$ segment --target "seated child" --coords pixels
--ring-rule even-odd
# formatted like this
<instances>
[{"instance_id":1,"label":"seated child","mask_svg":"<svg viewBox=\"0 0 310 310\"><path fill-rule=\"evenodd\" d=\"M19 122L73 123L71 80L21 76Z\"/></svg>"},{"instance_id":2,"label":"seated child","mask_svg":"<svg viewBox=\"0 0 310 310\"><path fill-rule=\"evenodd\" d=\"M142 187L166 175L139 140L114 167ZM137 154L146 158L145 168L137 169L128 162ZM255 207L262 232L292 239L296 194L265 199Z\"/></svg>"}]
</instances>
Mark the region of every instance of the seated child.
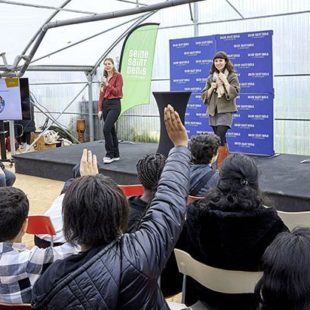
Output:
<instances>
[{"instance_id":1,"label":"seated child","mask_svg":"<svg viewBox=\"0 0 310 310\"><path fill-rule=\"evenodd\" d=\"M31 303L32 288L35 282L48 266L57 259L61 259L78 252L78 248L67 243L59 247L55 248L40 249L36 247L29 249L22 242L22 238L26 231L27 227L27 220L29 209L29 202L24 192L19 189L11 187L2 187L0 190L0 303L7 303L12 304L27 303Z\"/></svg>"},{"instance_id":2,"label":"seated child","mask_svg":"<svg viewBox=\"0 0 310 310\"><path fill-rule=\"evenodd\" d=\"M190 147L192 160L190 179L190 190L189 194L193 196L204 196L205 192L211 188L215 187L219 179L219 175L218 171L212 168L212 164L216 161L218 153L218 148L220 144L220 140L219 137L213 134L209 134L204 134L196 135L191 138Z\"/></svg>"}]
</instances>

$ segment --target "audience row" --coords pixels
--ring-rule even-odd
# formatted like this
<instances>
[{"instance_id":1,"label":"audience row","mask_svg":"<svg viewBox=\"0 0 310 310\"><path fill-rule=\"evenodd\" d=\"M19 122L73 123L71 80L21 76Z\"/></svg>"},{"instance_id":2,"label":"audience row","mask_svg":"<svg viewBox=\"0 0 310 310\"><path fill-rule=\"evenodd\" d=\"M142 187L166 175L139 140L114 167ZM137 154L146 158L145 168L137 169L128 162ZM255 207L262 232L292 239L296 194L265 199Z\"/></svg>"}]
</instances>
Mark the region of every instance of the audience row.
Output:
<instances>
[{"instance_id":1,"label":"audience row","mask_svg":"<svg viewBox=\"0 0 310 310\"><path fill-rule=\"evenodd\" d=\"M187 282L186 302L188 306L199 300L209 309L306 309L310 308L308 281L310 254L310 228L301 228L290 232L273 208L266 208L258 183L258 170L254 161L245 155L233 154L226 158L220 171L213 168L220 142L218 136L206 134L196 136L191 139L189 149L186 130L173 108L169 105L165 110L165 122L168 134L175 147L171 150L167 159L159 154L149 154L137 162L138 179L144 188L144 194L127 199L114 181L98 173L97 158L88 150L84 150L80 164L74 168L74 178L67 181L61 194L55 201L48 212L57 228L56 247L49 247L49 236L37 236L35 242L38 246L28 250L21 241L26 230L29 205L27 197L21 190L11 187L0 187L0 303L32 303L33 309L169 309L164 297L181 291L182 281L177 269L173 252L174 247L183 249L200 262L223 269L253 271L263 270L263 274L253 294L230 295L212 292L190 278ZM202 197L189 205L185 205L188 194Z\"/></svg>"}]
</instances>

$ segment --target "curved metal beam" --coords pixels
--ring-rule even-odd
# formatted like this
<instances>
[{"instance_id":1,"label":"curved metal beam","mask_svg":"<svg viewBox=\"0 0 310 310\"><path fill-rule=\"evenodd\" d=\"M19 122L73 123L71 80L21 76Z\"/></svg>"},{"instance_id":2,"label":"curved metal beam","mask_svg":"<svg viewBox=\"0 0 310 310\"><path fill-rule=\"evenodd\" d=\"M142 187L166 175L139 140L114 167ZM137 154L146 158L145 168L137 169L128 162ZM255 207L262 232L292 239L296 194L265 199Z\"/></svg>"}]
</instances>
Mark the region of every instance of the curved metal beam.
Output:
<instances>
[{"instance_id":1,"label":"curved metal beam","mask_svg":"<svg viewBox=\"0 0 310 310\"><path fill-rule=\"evenodd\" d=\"M158 10L165 8L182 5L184 4L198 2L205 0L172 0L170 1L166 1L151 5L129 9L119 11L104 13L99 14L95 16L88 16L77 18L70 19L59 21L51 22L45 26L49 28L54 28L62 26L77 24L109 19L113 18L126 16L143 13L151 11Z\"/></svg>"}]
</instances>

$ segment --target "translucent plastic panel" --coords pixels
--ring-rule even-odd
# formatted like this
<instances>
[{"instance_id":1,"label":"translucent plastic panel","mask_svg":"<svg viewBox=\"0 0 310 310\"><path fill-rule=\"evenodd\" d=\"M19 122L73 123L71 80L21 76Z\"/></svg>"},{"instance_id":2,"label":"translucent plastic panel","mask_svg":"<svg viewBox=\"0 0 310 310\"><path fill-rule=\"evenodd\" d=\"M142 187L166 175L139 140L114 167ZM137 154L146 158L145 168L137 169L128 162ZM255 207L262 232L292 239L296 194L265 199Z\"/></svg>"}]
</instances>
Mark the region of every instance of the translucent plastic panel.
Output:
<instances>
[{"instance_id":1,"label":"translucent plastic panel","mask_svg":"<svg viewBox=\"0 0 310 310\"><path fill-rule=\"evenodd\" d=\"M310 2L307 0L272 0L274 1L266 0L253 1L235 0L230 0L231 3L241 12L244 17L263 16L267 15L289 13L299 11L305 11L310 9Z\"/></svg>"},{"instance_id":2,"label":"translucent plastic panel","mask_svg":"<svg viewBox=\"0 0 310 310\"><path fill-rule=\"evenodd\" d=\"M274 106L275 118L294 119L308 119L310 122L310 97L309 90L310 80L310 76L293 76L289 77L274 77L275 95Z\"/></svg>"},{"instance_id":3,"label":"translucent plastic panel","mask_svg":"<svg viewBox=\"0 0 310 310\"><path fill-rule=\"evenodd\" d=\"M206 1L198 2L198 14L199 22L211 22L224 20L231 19L236 19L241 18L239 14L224 0L210 0ZM254 1L250 1L251 3Z\"/></svg>"},{"instance_id":4,"label":"translucent plastic panel","mask_svg":"<svg viewBox=\"0 0 310 310\"><path fill-rule=\"evenodd\" d=\"M113 22L109 21L99 22L93 23L92 25L88 24L67 26L62 28L57 28L49 30L49 31L34 57L34 60L68 46L69 48L34 63L32 64L51 64L84 65L94 65L99 58L115 41L118 38L126 31L132 23L116 28L77 45L70 47L69 46L81 40L93 35L107 30L117 26L121 22L115 19ZM90 26L97 26L94 28Z\"/></svg>"},{"instance_id":5,"label":"translucent plastic panel","mask_svg":"<svg viewBox=\"0 0 310 310\"><path fill-rule=\"evenodd\" d=\"M310 127L310 122L290 121L282 121L276 120L274 124L275 136L275 152L278 153L295 154L304 155L308 155L310 160L310 141L309 137Z\"/></svg>"},{"instance_id":6,"label":"translucent plastic panel","mask_svg":"<svg viewBox=\"0 0 310 310\"><path fill-rule=\"evenodd\" d=\"M0 10L1 14L0 23L0 52L6 52L7 60L9 64L12 64L16 56L20 54L23 50L26 45L28 44L32 37L51 14L51 10L41 9L37 9L29 7L11 5L0 3ZM54 1L49 1L51 6ZM0 64L2 64L2 59L0 59Z\"/></svg>"}]
</instances>

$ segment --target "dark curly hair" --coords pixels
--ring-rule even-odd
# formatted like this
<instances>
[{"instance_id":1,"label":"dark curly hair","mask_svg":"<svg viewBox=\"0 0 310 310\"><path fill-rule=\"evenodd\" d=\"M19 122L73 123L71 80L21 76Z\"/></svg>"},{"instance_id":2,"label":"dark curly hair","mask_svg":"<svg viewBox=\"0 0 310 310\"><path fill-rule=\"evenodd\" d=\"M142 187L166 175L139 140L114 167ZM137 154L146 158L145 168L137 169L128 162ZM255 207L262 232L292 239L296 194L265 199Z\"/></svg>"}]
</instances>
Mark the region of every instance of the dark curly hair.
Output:
<instances>
[{"instance_id":1,"label":"dark curly hair","mask_svg":"<svg viewBox=\"0 0 310 310\"><path fill-rule=\"evenodd\" d=\"M154 192L156 192L159 180L165 164L166 158L164 155L156 153L157 154L149 154L147 155L143 158L139 160L136 166L137 170L138 178L141 183L143 187Z\"/></svg>"},{"instance_id":2,"label":"dark curly hair","mask_svg":"<svg viewBox=\"0 0 310 310\"><path fill-rule=\"evenodd\" d=\"M298 228L290 232L286 232L280 233L266 249L262 259L264 272L262 277L256 286L255 290L256 294L261 300L261 309L270 310L310 310L310 228Z\"/></svg>"},{"instance_id":3,"label":"dark curly hair","mask_svg":"<svg viewBox=\"0 0 310 310\"><path fill-rule=\"evenodd\" d=\"M201 134L193 136L192 137L190 142L190 146L192 161L193 164L210 164L212 158L217 154L218 148L220 144L220 138L217 136L213 134L203 133L205 134Z\"/></svg>"},{"instance_id":4,"label":"dark curly hair","mask_svg":"<svg viewBox=\"0 0 310 310\"><path fill-rule=\"evenodd\" d=\"M254 160L247 156L242 154L232 154L225 159L221 168L219 181L217 187L211 189L206 193L206 197L198 202L201 207L208 207L220 209L226 209L230 208L236 210L254 209L262 205L263 201L258 184L258 170Z\"/></svg>"},{"instance_id":5,"label":"dark curly hair","mask_svg":"<svg viewBox=\"0 0 310 310\"><path fill-rule=\"evenodd\" d=\"M84 176L74 180L69 187L65 194L63 202L64 234L67 241L89 246L106 245L117 238L123 231L126 231L128 218L128 203L126 198L115 182L111 179L99 174L95 176Z\"/></svg>"}]
</instances>

